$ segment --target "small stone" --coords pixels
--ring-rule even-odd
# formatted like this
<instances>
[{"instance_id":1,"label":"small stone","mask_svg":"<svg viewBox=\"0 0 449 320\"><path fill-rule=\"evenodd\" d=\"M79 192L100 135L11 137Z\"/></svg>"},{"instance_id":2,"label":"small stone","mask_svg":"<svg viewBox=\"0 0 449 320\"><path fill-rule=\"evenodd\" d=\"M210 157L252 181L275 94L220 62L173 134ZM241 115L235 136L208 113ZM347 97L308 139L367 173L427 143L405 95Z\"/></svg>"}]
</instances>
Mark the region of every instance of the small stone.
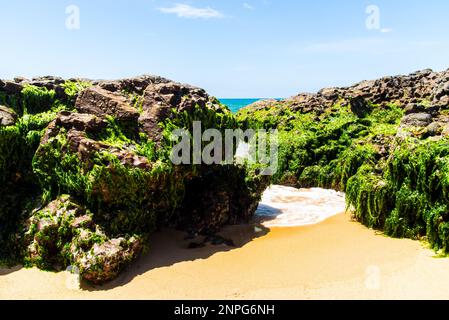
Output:
<instances>
[{"instance_id":1,"label":"small stone","mask_svg":"<svg viewBox=\"0 0 449 320\"><path fill-rule=\"evenodd\" d=\"M0 126L10 126L15 124L18 118L16 113L11 109L0 105Z\"/></svg>"}]
</instances>

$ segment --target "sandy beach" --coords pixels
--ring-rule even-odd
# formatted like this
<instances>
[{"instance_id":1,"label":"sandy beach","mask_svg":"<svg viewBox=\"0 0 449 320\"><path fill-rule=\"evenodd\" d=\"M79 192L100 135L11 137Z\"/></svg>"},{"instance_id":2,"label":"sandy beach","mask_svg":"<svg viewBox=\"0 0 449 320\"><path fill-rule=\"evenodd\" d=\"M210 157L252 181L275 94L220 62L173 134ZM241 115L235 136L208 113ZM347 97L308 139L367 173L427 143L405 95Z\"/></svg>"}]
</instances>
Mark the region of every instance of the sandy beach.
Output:
<instances>
[{"instance_id":1,"label":"sandy beach","mask_svg":"<svg viewBox=\"0 0 449 320\"><path fill-rule=\"evenodd\" d=\"M225 228L222 234L235 240L236 248L209 245L203 248L187 249L183 233L168 230L154 234L152 251L144 255L119 278L105 286L95 288L84 286L77 291L70 284L70 276L66 272L52 273L18 268L0 271L0 299L7 299L438 299L449 299L449 259L437 259L432 251L426 249L420 242L387 238L352 221L348 214L339 214L319 224L292 228L274 228L260 232L252 226L235 226Z\"/></svg>"}]
</instances>

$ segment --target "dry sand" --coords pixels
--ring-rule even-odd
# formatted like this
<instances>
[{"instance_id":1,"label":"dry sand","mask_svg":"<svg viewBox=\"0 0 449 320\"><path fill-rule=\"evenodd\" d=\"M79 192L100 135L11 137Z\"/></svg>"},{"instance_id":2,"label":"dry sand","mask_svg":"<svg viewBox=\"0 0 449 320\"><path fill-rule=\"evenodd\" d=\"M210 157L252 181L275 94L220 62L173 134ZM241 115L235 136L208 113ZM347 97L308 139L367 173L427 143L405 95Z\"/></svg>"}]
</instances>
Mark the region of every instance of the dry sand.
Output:
<instances>
[{"instance_id":1,"label":"dry sand","mask_svg":"<svg viewBox=\"0 0 449 320\"><path fill-rule=\"evenodd\" d=\"M71 289L68 273L48 273L32 269L0 270L0 298L8 299L227 299L412 299L449 298L449 259L438 259L419 242L387 238L350 220L349 215L339 214L317 225L291 228L275 228L255 234L254 227L248 226L227 227L223 233L233 238L238 247L210 246L198 249L185 249L187 244L182 233L171 231L160 232L154 236L152 251L143 256L118 279L104 287L78 289Z\"/></svg>"}]
</instances>

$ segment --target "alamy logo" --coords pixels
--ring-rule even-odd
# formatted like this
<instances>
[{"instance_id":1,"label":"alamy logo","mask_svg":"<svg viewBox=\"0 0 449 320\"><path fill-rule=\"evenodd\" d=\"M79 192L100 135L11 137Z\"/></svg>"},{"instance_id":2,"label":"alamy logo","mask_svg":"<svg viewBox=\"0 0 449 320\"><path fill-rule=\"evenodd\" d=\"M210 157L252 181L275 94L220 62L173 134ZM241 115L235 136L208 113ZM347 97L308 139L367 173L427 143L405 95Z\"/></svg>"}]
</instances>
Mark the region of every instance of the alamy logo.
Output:
<instances>
[{"instance_id":1,"label":"alamy logo","mask_svg":"<svg viewBox=\"0 0 449 320\"><path fill-rule=\"evenodd\" d=\"M80 10L78 6L74 5L69 5L71 6L67 6L65 12L67 16L66 19L65 24L67 29L70 30L79 30L80 28Z\"/></svg>"},{"instance_id":2,"label":"alamy logo","mask_svg":"<svg viewBox=\"0 0 449 320\"><path fill-rule=\"evenodd\" d=\"M217 129L208 129L203 132L201 122L196 120L193 124L193 131L191 132L185 129L179 129L172 131L171 140L177 144L173 147L170 158L173 164L178 165L197 165L201 164L212 165L228 165L232 164L247 165L251 166L256 165L260 166L260 175L275 175L278 165L278 130L255 130L249 129L245 131L238 129L226 129L224 132Z\"/></svg>"},{"instance_id":3,"label":"alamy logo","mask_svg":"<svg viewBox=\"0 0 449 320\"><path fill-rule=\"evenodd\" d=\"M383 33L389 33L393 31L393 29L389 28L382 27L381 20L381 10L379 6L375 5L369 5L366 9L366 14L368 15L365 22L366 28L371 31L379 31Z\"/></svg>"},{"instance_id":4,"label":"alamy logo","mask_svg":"<svg viewBox=\"0 0 449 320\"><path fill-rule=\"evenodd\" d=\"M375 5L371 5L366 8L366 14L368 14L368 16L366 20L366 28L369 30L378 30L381 28L380 19L380 8Z\"/></svg>"}]
</instances>

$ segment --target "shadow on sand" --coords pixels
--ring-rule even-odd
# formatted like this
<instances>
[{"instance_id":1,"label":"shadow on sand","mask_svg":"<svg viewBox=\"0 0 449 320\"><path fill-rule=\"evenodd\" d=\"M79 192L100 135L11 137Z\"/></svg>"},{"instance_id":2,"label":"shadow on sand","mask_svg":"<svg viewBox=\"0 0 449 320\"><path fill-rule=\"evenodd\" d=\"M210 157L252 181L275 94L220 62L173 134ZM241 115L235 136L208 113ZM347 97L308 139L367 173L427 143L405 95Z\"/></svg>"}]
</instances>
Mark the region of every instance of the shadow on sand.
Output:
<instances>
[{"instance_id":1,"label":"shadow on sand","mask_svg":"<svg viewBox=\"0 0 449 320\"><path fill-rule=\"evenodd\" d=\"M16 266L11 268L3 267L0 266L0 276L4 276L21 270L24 267L20 266Z\"/></svg>"},{"instance_id":2,"label":"shadow on sand","mask_svg":"<svg viewBox=\"0 0 449 320\"><path fill-rule=\"evenodd\" d=\"M168 267L178 263L198 260L199 259L206 259L220 252L226 252L240 248L257 238L262 237L268 234L270 230L262 225L263 222L273 219L276 216L257 216L252 223L242 225L226 226L217 234L224 239L232 240L232 246L224 244L214 245L210 243L200 247L196 247L197 243L202 243L205 237L198 237L194 239L186 239L187 233L170 229L166 229L158 232L153 235L150 240L150 248L149 252L143 254L126 270L116 279L102 286L96 286L82 282L81 289L88 291L100 291L109 290L123 286L130 282L136 277L154 269ZM277 212L273 207L271 212Z\"/></svg>"}]
</instances>

